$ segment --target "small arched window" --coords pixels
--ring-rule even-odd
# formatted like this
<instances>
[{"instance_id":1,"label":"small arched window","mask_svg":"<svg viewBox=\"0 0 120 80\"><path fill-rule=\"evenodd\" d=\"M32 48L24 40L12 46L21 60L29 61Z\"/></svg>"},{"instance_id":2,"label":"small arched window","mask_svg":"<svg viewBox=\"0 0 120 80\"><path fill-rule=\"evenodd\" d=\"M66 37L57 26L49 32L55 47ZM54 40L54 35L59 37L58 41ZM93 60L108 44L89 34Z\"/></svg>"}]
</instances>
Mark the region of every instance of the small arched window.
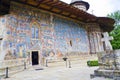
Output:
<instances>
[{"instance_id":1,"label":"small arched window","mask_svg":"<svg viewBox=\"0 0 120 80\"><path fill-rule=\"evenodd\" d=\"M39 25L37 23L33 23L31 27L32 38L34 39L38 39L39 37Z\"/></svg>"}]
</instances>

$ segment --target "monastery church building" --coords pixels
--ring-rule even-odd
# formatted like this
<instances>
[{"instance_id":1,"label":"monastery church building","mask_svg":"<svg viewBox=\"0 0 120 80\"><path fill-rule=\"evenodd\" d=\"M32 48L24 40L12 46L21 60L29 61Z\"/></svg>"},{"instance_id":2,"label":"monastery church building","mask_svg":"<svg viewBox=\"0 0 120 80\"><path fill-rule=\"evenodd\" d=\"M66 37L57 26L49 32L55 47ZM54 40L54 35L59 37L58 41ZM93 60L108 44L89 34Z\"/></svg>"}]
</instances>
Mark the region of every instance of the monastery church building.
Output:
<instances>
[{"instance_id":1,"label":"monastery church building","mask_svg":"<svg viewBox=\"0 0 120 80\"><path fill-rule=\"evenodd\" d=\"M113 28L114 20L110 18L104 17L98 17L92 14L86 12L90 7L89 3L81 0L72 0L70 4L65 3L59 0L1 0L0 3L0 66L2 65L3 66L15 64L19 64L25 61L26 62L30 64L28 65L37 65L42 64L42 60L43 58L54 57L55 59L64 57L73 56L79 56L79 57L91 54L95 54L102 51L106 50L104 43L105 42L101 39L104 38L103 32L110 32Z\"/></svg>"}]
</instances>

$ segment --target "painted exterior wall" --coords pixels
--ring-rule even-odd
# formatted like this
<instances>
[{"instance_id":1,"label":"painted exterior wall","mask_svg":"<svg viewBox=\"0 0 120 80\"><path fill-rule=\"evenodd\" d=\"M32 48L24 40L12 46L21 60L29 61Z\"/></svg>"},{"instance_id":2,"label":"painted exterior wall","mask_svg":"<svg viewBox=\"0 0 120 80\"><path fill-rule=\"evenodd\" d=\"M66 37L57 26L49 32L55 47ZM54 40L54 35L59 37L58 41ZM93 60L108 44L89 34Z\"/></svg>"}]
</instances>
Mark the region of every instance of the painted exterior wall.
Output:
<instances>
[{"instance_id":1,"label":"painted exterior wall","mask_svg":"<svg viewBox=\"0 0 120 80\"><path fill-rule=\"evenodd\" d=\"M102 32L98 24L94 23L88 23L90 24L85 24L87 25L88 33L89 40L90 48L90 53L93 54L97 53L98 52L104 51L103 46L103 42L101 41L102 37Z\"/></svg>"},{"instance_id":2,"label":"painted exterior wall","mask_svg":"<svg viewBox=\"0 0 120 80\"><path fill-rule=\"evenodd\" d=\"M1 46L3 47L3 51L6 51L1 55L5 54L6 55L11 55L13 59L14 58L25 58L28 56L27 52L29 52L31 50L39 50L42 56L49 56L49 55L51 52L59 56L59 53L63 55L67 54L65 53L72 54L81 53L85 54L89 53L89 43L86 29L81 25L71 20L65 19L63 18L50 13L39 10L29 6L23 5L16 3L12 2L11 5L11 7L10 14L5 16L3 19L1 17L1 24L4 25L5 25L5 32L4 30L5 35L3 40L2 41L3 44ZM5 59L10 59L10 58L6 56L6 58L4 55ZM6 19L5 24L4 23L4 19ZM69 44L71 43L72 45Z\"/></svg>"},{"instance_id":3,"label":"painted exterior wall","mask_svg":"<svg viewBox=\"0 0 120 80\"><path fill-rule=\"evenodd\" d=\"M5 16L1 16L0 19L0 38L3 40L0 40L0 60L4 58L2 57L6 55L4 53L6 52L4 50L7 48L3 48L4 44L4 41L6 38L5 39L6 35L6 17Z\"/></svg>"},{"instance_id":4,"label":"painted exterior wall","mask_svg":"<svg viewBox=\"0 0 120 80\"><path fill-rule=\"evenodd\" d=\"M74 22L65 20L58 18L55 17L54 20L54 24L55 22L54 26L55 40L55 48L58 48L55 50L59 50L63 52L75 52L88 53L89 51L89 44L87 34L87 32L84 27ZM71 48L70 41L72 42L72 46Z\"/></svg>"}]
</instances>

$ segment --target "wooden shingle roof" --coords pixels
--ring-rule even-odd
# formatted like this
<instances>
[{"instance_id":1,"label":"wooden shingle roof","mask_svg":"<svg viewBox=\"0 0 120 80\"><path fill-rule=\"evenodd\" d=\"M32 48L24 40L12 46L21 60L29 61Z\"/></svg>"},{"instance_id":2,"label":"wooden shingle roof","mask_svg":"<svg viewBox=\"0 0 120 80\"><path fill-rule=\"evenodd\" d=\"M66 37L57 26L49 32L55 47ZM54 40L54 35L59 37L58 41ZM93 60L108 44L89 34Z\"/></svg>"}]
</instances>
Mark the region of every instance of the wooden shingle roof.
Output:
<instances>
[{"instance_id":1,"label":"wooden shingle roof","mask_svg":"<svg viewBox=\"0 0 120 80\"><path fill-rule=\"evenodd\" d=\"M100 24L102 29L104 29L106 31L111 31L113 28L114 20L110 18L104 17L97 17L84 11L80 10L79 9L72 6L64 2L57 0L10 0L13 1L20 3L29 5L35 7L39 9L45 10L56 14L71 18L76 20L79 21L87 23L96 22ZM1 0L5 2L6 1L10 1L8 0Z\"/></svg>"}]
</instances>

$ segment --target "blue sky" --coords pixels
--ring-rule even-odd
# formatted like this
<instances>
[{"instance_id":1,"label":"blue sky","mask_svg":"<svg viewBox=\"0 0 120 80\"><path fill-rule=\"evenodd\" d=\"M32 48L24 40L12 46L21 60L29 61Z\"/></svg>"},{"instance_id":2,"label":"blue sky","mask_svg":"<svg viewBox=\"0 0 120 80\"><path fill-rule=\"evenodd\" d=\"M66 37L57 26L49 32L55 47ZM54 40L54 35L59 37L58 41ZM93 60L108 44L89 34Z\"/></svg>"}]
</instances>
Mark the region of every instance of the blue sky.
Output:
<instances>
[{"instance_id":1,"label":"blue sky","mask_svg":"<svg viewBox=\"0 0 120 80\"><path fill-rule=\"evenodd\" d=\"M82 0L88 2L90 5L90 9L87 11L90 13L92 13L93 10L93 14L97 16L106 16L106 15L115 11L120 10L120 6L119 8L120 4L120 0ZM70 0L60 0L65 2L67 3L70 3L72 1Z\"/></svg>"}]
</instances>

